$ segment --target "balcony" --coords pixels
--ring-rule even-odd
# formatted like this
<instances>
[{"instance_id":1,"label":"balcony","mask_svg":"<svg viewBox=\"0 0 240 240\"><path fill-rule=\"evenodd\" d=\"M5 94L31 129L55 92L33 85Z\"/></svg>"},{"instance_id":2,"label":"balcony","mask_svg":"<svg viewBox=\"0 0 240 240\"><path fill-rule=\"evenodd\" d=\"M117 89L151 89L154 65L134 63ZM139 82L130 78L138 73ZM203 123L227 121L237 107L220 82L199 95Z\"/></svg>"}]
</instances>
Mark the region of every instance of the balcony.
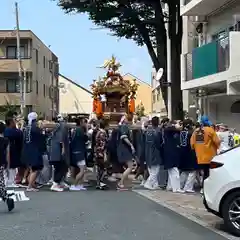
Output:
<instances>
[{"instance_id":1,"label":"balcony","mask_svg":"<svg viewBox=\"0 0 240 240\"><path fill-rule=\"evenodd\" d=\"M186 81L196 79L210 75L225 71L229 68L229 38L228 36L223 38L216 41L214 41L203 46L198 48L195 48L192 52L185 55L186 65L187 66L186 71Z\"/></svg>"},{"instance_id":2,"label":"balcony","mask_svg":"<svg viewBox=\"0 0 240 240\"><path fill-rule=\"evenodd\" d=\"M180 13L182 16L206 16L210 15L216 11L216 10L226 7L236 1L234 0L184 0L184 4L181 8Z\"/></svg>"},{"instance_id":3,"label":"balcony","mask_svg":"<svg viewBox=\"0 0 240 240\"><path fill-rule=\"evenodd\" d=\"M19 67L17 59L8 58L4 57L1 57L0 60L0 72L18 72ZM28 70L26 71L31 71L31 58L29 58L25 57L27 58L22 58L22 68Z\"/></svg>"},{"instance_id":4,"label":"balcony","mask_svg":"<svg viewBox=\"0 0 240 240\"><path fill-rule=\"evenodd\" d=\"M21 103L20 98L21 100L20 93L1 93L0 91L0 105L4 105L8 102L14 105L20 105ZM26 97L25 102L26 105L32 105L33 101L33 94L31 93L26 93Z\"/></svg>"},{"instance_id":5,"label":"balcony","mask_svg":"<svg viewBox=\"0 0 240 240\"><path fill-rule=\"evenodd\" d=\"M207 87L211 88L214 84L218 88L225 85L228 85L233 82L240 81L240 70L239 66L240 58L239 46L240 38L240 32L231 32L226 36L203 46L195 49L190 53L183 56L183 69L187 69L183 73L182 86L182 90L188 90L201 87ZM230 92L229 85L227 91Z\"/></svg>"}]
</instances>

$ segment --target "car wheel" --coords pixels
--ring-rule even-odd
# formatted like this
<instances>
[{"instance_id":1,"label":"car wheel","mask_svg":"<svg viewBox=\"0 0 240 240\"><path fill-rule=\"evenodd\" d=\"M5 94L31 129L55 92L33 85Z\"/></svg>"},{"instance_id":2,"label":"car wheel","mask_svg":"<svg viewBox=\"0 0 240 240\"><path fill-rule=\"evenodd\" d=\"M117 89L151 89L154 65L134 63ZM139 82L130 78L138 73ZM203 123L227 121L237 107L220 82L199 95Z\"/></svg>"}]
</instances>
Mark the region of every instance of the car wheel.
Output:
<instances>
[{"instance_id":1,"label":"car wheel","mask_svg":"<svg viewBox=\"0 0 240 240\"><path fill-rule=\"evenodd\" d=\"M221 210L225 225L228 231L236 236L240 237L240 191L236 191L228 195L224 201Z\"/></svg>"}]
</instances>

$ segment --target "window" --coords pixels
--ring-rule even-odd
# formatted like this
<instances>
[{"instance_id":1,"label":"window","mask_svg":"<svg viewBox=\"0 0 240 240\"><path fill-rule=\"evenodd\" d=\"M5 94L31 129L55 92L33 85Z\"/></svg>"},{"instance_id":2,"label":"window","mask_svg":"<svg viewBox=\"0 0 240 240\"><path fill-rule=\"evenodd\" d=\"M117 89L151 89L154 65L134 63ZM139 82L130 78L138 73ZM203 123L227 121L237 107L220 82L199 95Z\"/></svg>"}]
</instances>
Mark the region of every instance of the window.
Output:
<instances>
[{"instance_id":1,"label":"window","mask_svg":"<svg viewBox=\"0 0 240 240\"><path fill-rule=\"evenodd\" d=\"M25 88L27 93L31 92L31 78L30 80L29 76L27 76L25 84L26 84Z\"/></svg>"},{"instance_id":2,"label":"window","mask_svg":"<svg viewBox=\"0 0 240 240\"><path fill-rule=\"evenodd\" d=\"M36 94L38 94L38 81L36 81Z\"/></svg>"},{"instance_id":3,"label":"window","mask_svg":"<svg viewBox=\"0 0 240 240\"><path fill-rule=\"evenodd\" d=\"M7 58L10 59L16 59L18 58L17 47L15 46L7 46ZM20 56L21 58L25 58L25 49L22 45L22 47L20 47Z\"/></svg>"},{"instance_id":4,"label":"window","mask_svg":"<svg viewBox=\"0 0 240 240\"><path fill-rule=\"evenodd\" d=\"M53 63L50 59L49 64L49 70L52 71L53 67Z\"/></svg>"},{"instance_id":5,"label":"window","mask_svg":"<svg viewBox=\"0 0 240 240\"><path fill-rule=\"evenodd\" d=\"M46 59L44 55L43 60L43 66L45 69L46 65Z\"/></svg>"},{"instance_id":6,"label":"window","mask_svg":"<svg viewBox=\"0 0 240 240\"><path fill-rule=\"evenodd\" d=\"M6 82L6 89L8 93L15 93L20 92L19 79L7 79Z\"/></svg>"},{"instance_id":7,"label":"window","mask_svg":"<svg viewBox=\"0 0 240 240\"><path fill-rule=\"evenodd\" d=\"M36 48L36 62L38 65L39 59L38 56L39 58L38 54L38 50Z\"/></svg>"},{"instance_id":8,"label":"window","mask_svg":"<svg viewBox=\"0 0 240 240\"><path fill-rule=\"evenodd\" d=\"M59 74L59 64L56 62L55 61L54 68L54 75L56 78Z\"/></svg>"},{"instance_id":9,"label":"window","mask_svg":"<svg viewBox=\"0 0 240 240\"><path fill-rule=\"evenodd\" d=\"M49 89L49 98L52 99L54 98L54 90L53 86L50 86Z\"/></svg>"},{"instance_id":10,"label":"window","mask_svg":"<svg viewBox=\"0 0 240 240\"><path fill-rule=\"evenodd\" d=\"M44 98L46 95L46 86L47 85L43 84L43 92Z\"/></svg>"}]
</instances>

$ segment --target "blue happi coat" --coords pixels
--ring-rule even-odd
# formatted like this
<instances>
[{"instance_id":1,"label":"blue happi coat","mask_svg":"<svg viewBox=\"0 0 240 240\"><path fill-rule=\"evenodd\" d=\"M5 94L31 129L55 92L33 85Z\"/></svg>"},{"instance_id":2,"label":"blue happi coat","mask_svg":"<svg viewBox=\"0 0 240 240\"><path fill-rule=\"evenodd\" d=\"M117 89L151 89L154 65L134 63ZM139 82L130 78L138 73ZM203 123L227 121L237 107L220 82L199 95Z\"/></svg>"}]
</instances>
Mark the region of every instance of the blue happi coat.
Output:
<instances>
[{"instance_id":1,"label":"blue happi coat","mask_svg":"<svg viewBox=\"0 0 240 240\"><path fill-rule=\"evenodd\" d=\"M165 169L169 169L175 167L179 167L180 165L180 131L178 130L173 126L169 126L169 127L164 128L163 135L164 146L163 144L164 152L164 165Z\"/></svg>"},{"instance_id":2,"label":"blue happi coat","mask_svg":"<svg viewBox=\"0 0 240 240\"><path fill-rule=\"evenodd\" d=\"M9 142L10 158L10 168L14 169L22 166L21 160L21 156L23 141L23 136L22 131L16 128L9 128L9 127L5 129L4 133L4 137L6 137L7 138Z\"/></svg>"},{"instance_id":3,"label":"blue happi coat","mask_svg":"<svg viewBox=\"0 0 240 240\"><path fill-rule=\"evenodd\" d=\"M118 143L118 129L113 129L110 137L107 144L107 149L110 161L113 164L118 164L118 157L117 153Z\"/></svg>"},{"instance_id":4,"label":"blue happi coat","mask_svg":"<svg viewBox=\"0 0 240 240\"><path fill-rule=\"evenodd\" d=\"M124 138L128 138L130 141L131 137L130 134L130 130L128 126L129 125L123 124L119 126L118 133L118 142L117 151L118 159L119 163L124 164L132 160L134 157L131 150L130 146L125 142Z\"/></svg>"},{"instance_id":5,"label":"blue happi coat","mask_svg":"<svg viewBox=\"0 0 240 240\"><path fill-rule=\"evenodd\" d=\"M50 159L50 163L53 164L56 162L59 162L63 160L65 161L68 166L70 163L70 155L69 138L69 134L68 129L65 123L64 122L60 122L59 124L58 122L53 130L52 135L50 141L50 149L49 153ZM63 146L65 151L64 156L62 156L62 150Z\"/></svg>"},{"instance_id":6,"label":"blue happi coat","mask_svg":"<svg viewBox=\"0 0 240 240\"><path fill-rule=\"evenodd\" d=\"M148 167L159 165L163 164L162 163L161 151L162 143L162 136L160 128L155 128L149 125L145 133L145 159Z\"/></svg>"},{"instance_id":7,"label":"blue happi coat","mask_svg":"<svg viewBox=\"0 0 240 240\"><path fill-rule=\"evenodd\" d=\"M88 138L81 127L78 127L73 131L71 139L72 138L70 146L71 152L71 165L73 166L77 166L78 162L85 160L86 154L87 149L86 144L88 140Z\"/></svg>"},{"instance_id":8,"label":"blue happi coat","mask_svg":"<svg viewBox=\"0 0 240 240\"><path fill-rule=\"evenodd\" d=\"M197 170L198 168L197 160L195 151L191 148L190 141L192 135L192 131L191 131L184 130L180 132L180 167L179 165L180 170L185 171L190 171Z\"/></svg>"},{"instance_id":9,"label":"blue happi coat","mask_svg":"<svg viewBox=\"0 0 240 240\"><path fill-rule=\"evenodd\" d=\"M33 124L27 126L24 130L23 135L23 146L22 159L25 164L30 167L36 167L38 168L43 166L43 160L44 148L45 140L40 128L37 126L36 122L31 123Z\"/></svg>"},{"instance_id":10,"label":"blue happi coat","mask_svg":"<svg viewBox=\"0 0 240 240\"><path fill-rule=\"evenodd\" d=\"M142 156L143 158L144 150L144 134L142 130L140 129L133 129L132 132L132 137L133 145L135 149L136 153L136 160L139 164L140 163Z\"/></svg>"}]
</instances>

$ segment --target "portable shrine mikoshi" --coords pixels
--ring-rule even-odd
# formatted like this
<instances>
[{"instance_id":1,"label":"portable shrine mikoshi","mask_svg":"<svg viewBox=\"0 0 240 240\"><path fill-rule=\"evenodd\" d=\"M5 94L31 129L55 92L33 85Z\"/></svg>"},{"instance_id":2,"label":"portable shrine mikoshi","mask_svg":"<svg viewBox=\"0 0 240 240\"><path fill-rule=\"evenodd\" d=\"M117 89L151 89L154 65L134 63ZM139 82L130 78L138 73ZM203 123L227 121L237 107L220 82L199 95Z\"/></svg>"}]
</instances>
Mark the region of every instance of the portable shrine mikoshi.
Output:
<instances>
[{"instance_id":1,"label":"portable shrine mikoshi","mask_svg":"<svg viewBox=\"0 0 240 240\"><path fill-rule=\"evenodd\" d=\"M132 121L135 111L135 99L138 87L136 80L132 82L124 79L119 72L119 68L122 67L120 63L116 61L116 59L113 55L110 60L105 61L103 66L101 67L107 70L106 76L94 81L91 87L93 95L93 111L98 119L103 119L108 120L110 127L116 125L124 114L127 114L129 121Z\"/></svg>"},{"instance_id":2,"label":"portable shrine mikoshi","mask_svg":"<svg viewBox=\"0 0 240 240\"><path fill-rule=\"evenodd\" d=\"M56 127L57 123L53 122L41 122L40 124L39 122L39 127L46 129L52 129ZM72 122L66 122L65 125L66 127L71 128L76 128L76 123Z\"/></svg>"}]
</instances>

